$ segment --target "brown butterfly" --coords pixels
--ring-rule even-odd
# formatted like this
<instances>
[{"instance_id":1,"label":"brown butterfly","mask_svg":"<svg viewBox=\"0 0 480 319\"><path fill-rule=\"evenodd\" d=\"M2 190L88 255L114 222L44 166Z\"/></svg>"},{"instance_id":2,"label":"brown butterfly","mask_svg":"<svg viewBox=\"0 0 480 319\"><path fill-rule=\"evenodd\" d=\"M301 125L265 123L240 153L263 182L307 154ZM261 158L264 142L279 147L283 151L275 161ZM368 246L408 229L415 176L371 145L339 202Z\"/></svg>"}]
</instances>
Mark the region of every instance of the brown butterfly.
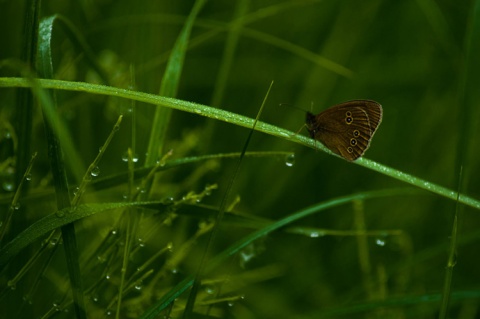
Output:
<instances>
[{"instance_id":1,"label":"brown butterfly","mask_svg":"<svg viewBox=\"0 0 480 319\"><path fill-rule=\"evenodd\" d=\"M334 106L322 112L317 115L307 112L306 117L306 126L312 138L321 142L330 150L348 160L353 161L362 156L368 148L371 140L381 121L383 112L382 107L379 103L371 100L352 100Z\"/></svg>"}]
</instances>

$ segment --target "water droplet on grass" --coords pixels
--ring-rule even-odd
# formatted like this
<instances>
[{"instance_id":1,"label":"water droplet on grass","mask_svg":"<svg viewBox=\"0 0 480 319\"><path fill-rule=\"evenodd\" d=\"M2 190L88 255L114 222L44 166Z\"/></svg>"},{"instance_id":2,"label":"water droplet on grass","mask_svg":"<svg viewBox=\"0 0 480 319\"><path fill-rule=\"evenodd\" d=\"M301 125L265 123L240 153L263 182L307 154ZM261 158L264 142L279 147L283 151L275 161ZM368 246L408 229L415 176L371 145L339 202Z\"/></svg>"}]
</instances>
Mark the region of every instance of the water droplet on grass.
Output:
<instances>
[{"instance_id":1,"label":"water droplet on grass","mask_svg":"<svg viewBox=\"0 0 480 319\"><path fill-rule=\"evenodd\" d=\"M290 167L294 166L295 162L295 154L292 153L292 154L287 155L285 158L285 162L286 166Z\"/></svg>"},{"instance_id":2,"label":"water droplet on grass","mask_svg":"<svg viewBox=\"0 0 480 319\"><path fill-rule=\"evenodd\" d=\"M375 241L376 245L380 246L382 247L386 245L386 244L385 240L381 238L377 238Z\"/></svg>"},{"instance_id":3,"label":"water droplet on grass","mask_svg":"<svg viewBox=\"0 0 480 319\"><path fill-rule=\"evenodd\" d=\"M91 176L95 177L99 176L100 172L100 170L98 166L97 166L93 168L91 172L90 171Z\"/></svg>"}]
</instances>

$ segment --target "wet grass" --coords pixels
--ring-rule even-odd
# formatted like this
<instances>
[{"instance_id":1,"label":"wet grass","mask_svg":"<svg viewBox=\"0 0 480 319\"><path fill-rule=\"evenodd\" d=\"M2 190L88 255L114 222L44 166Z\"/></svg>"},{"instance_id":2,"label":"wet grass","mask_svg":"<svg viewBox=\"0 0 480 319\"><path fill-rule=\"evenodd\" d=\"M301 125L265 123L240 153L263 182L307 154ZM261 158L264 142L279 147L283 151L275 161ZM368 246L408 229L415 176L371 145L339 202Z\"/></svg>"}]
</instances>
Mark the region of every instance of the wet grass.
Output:
<instances>
[{"instance_id":1,"label":"wet grass","mask_svg":"<svg viewBox=\"0 0 480 319\"><path fill-rule=\"evenodd\" d=\"M8 37L2 38L0 94L1 107L0 168L2 182L0 242L1 312L10 317L145 318L166 317L277 318L475 318L478 308L478 278L476 246L479 239L479 154L475 150L478 122L479 26L478 1L456 2L309 1L259 2L240 0L233 5L215 1L187 3L118 1L114 4L55 5L30 1L23 7L3 4L2 19L22 39L23 45ZM288 103L315 112L342 101L360 98L377 99L383 106L385 116L365 157L351 164L296 131L303 125L304 113L278 105ZM271 81L275 81L227 197L226 192Z\"/></svg>"}]
</instances>

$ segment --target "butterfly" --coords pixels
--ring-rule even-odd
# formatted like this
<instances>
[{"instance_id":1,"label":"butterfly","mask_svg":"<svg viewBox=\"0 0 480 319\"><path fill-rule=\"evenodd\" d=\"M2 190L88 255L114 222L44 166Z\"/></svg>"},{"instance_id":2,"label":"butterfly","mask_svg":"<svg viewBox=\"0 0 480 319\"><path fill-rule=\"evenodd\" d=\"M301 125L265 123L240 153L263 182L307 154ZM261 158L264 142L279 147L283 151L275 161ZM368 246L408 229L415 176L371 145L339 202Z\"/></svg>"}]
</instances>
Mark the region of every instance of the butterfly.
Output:
<instances>
[{"instance_id":1,"label":"butterfly","mask_svg":"<svg viewBox=\"0 0 480 319\"><path fill-rule=\"evenodd\" d=\"M306 126L309 133L312 138L321 142L331 151L349 161L354 161L363 155L368 148L372 138L382 120L383 110L380 104L371 100L354 100L335 105L324 111L316 115L309 112L306 113Z\"/></svg>"}]
</instances>

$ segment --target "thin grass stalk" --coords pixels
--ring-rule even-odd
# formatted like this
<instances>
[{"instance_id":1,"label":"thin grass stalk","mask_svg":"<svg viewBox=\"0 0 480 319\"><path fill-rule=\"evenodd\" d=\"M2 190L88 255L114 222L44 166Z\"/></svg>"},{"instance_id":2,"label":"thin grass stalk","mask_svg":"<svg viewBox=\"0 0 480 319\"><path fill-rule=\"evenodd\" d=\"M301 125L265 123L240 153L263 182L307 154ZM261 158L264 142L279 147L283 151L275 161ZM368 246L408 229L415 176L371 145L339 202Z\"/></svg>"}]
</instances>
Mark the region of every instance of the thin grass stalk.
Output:
<instances>
[{"instance_id":1,"label":"thin grass stalk","mask_svg":"<svg viewBox=\"0 0 480 319\"><path fill-rule=\"evenodd\" d=\"M206 1L204 0L197 0L194 5L190 14L171 52L165 73L162 79L161 85L159 93L161 96L172 97L176 97L185 58L187 51L190 34L197 16ZM155 112L147 153L147 157L145 162L145 166L153 165L159 156L163 151L167 130L170 120L172 109L159 106Z\"/></svg>"},{"instance_id":2,"label":"thin grass stalk","mask_svg":"<svg viewBox=\"0 0 480 319\"><path fill-rule=\"evenodd\" d=\"M249 144L257 123L261 115L267 100L268 96L273 85L273 81L268 90L251 129L245 143L239 158L234 168L234 171L226 188L216 217L214 223L213 228L208 237L206 246L203 253L195 274L190 294L187 301L183 315L183 318L191 318L193 314L193 310L196 298L201 281L204 275L205 268L207 263L207 257L211 250L216 237L217 233L222 221L229 202L230 201L231 191L239 172L241 164Z\"/></svg>"}]
</instances>

